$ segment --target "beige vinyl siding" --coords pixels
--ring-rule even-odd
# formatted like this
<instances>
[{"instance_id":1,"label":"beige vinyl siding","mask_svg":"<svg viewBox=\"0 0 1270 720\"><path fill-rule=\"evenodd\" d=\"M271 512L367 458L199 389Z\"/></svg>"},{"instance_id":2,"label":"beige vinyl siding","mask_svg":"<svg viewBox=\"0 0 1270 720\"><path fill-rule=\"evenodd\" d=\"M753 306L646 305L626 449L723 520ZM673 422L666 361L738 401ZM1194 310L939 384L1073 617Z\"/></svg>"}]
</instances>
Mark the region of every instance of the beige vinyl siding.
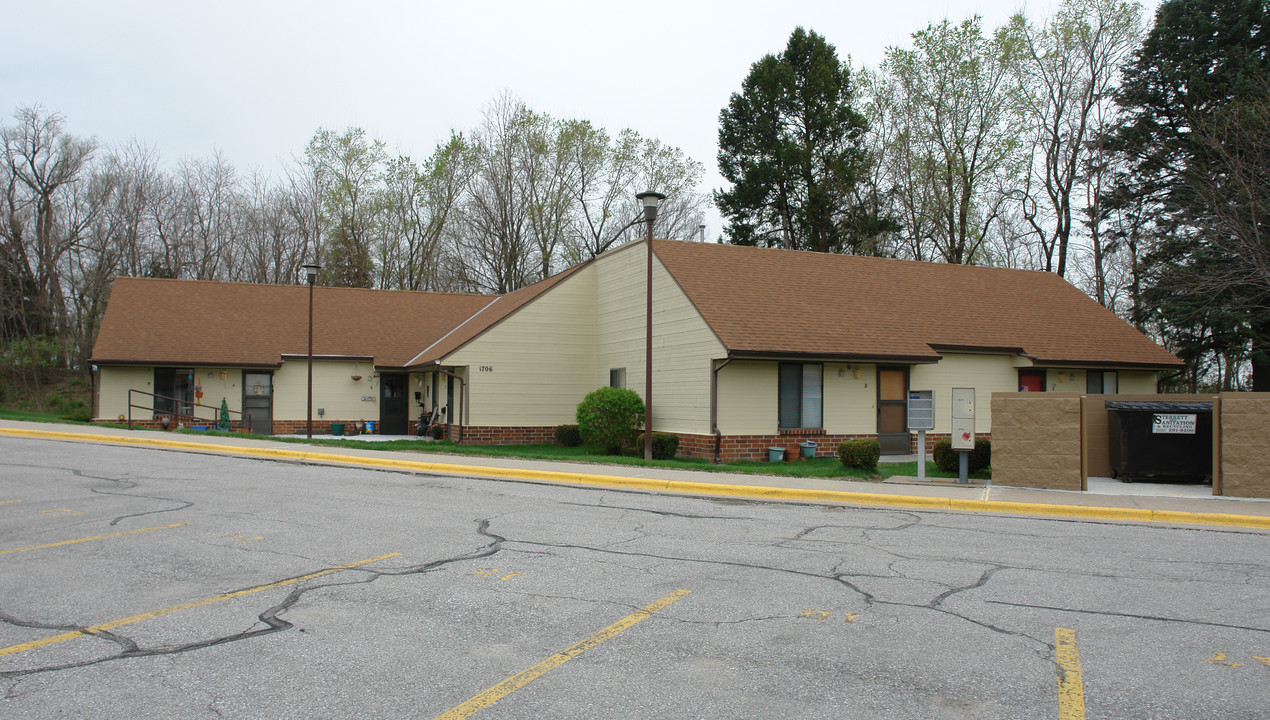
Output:
<instances>
[{"instance_id":1,"label":"beige vinyl siding","mask_svg":"<svg viewBox=\"0 0 1270 720\"><path fill-rule=\"evenodd\" d=\"M824 418L826 432L834 434L865 434L877 432L877 412L876 408L877 392L876 380L877 374L875 365L853 363L851 364L824 364L824 387L825 397ZM855 377L856 370L860 370L860 378Z\"/></svg>"},{"instance_id":2,"label":"beige vinyl siding","mask_svg":"<svg viewBox=\"0 0 1270 720\"><path fill-rule=\"evenodd\" d=\"M1086 390L1086 371L1082 369L1072 369L1064 368L1056 369L1052 368L1047 370L1046 391L1051 392L1076 393L1084 394Z\"/></svg>"},{"instance_id":3,"label":"beige vinyl siding","mask_svg":"<svg viewBox=\"0 0 1270 720\"><path fill-rule=\"evenodd\" d=\"M777 431L778 417L778 391L779 381L777 363L769 361L756 361L734 360L718 372L718 428L723 435L746 435L773 434Z\"/></svg>"},{"instance_id":4,"label":"beige vinyl siding","mask_svg":"<svg viewBox=\"0 0 1270 720\"><path fill-rule=\"evenodd\" d=\"M690 301L660 262L654 259L653 366L653 420L656 431L709 433L711 360L726 357L726 351ZM595 333L597 358L591 389L608 384L608 373L611 368L626 367L626 386L643 396L645 388L646 298L646 248L642 243L621 249L603 257L595 263L597 292Z\"/></svg>"},{"instance_id":5,"label":"beige vinyl siding","mask_svg":"<svg viewBox=\"0 0 1270 720\"><path fill-rule=\"evenodd\" d=\"M777 434L779 419L779 361L749 361L735 360L719 372L719 431L725 435ZM823 363L823 429L830 434L868 434L876 431L876 366L863 364ZM861 377L854 377L858 368Z\"/></svg>"},{"instance_id":6,"label":"beige vinyl siding","mask_svg":"<svg viewBox=\"0 0 1270 720\"><path fill-rule=\"evenodd\" d=\"M946 353L938 363L915 365L911 369L909 386L911 390L933 390L935 399L935 433L951 433L951 390L955 387L969 387L975 389L976 410L975 425L976 432L989 433L991 429L991 397L993 392L1016 392L1018 388L1018 370L1011 355L965 354Z\"/></svg>"},{"instance_id":7,"label":"beige vinyl siding","mask_svg":"<svg viewBox=\"0 0 1270 720\"><path fill-rule=\"evenodd\" d=\"M121 416L127 418L129 414L129 389L153 393L153 367L101 366L99 370L99 402L96 419L116 420ZM138 420L148 420L153 418L153 412L134 408L132 412L132 418ZM133 397L137 405L153 406L153 398L138 395Z\"/></svg>"},{"instance_id":8,"label":"beige vinyl siding","mask_svg":"<svg viewBox=\"0 0 1270 720\"><path fill-rule=\"evenodd\" d=\"M242 370L237 369L195 368L196 385L202 385L204 396L200 402L216 409L198 408L195 416L201 418L216 418L222 400L224 400L229 410L240 411L242 403ZM236 414L231 413L231 419L239 419Z\"/></svg>"},{"instance_id":9,"label":"beige vinyl siding","mask_svg":"<svg viewBox=\"0 0 1270 720\"><path fill-rule=\"evenodd\" d=\"M1129 394L1157 394L1157 373L1153 371L1119 371L1118 380L1118 393Z\"/></svg>"},{"instance_id":10,"label":"beige vinyl siding","mask_svg":"<svg viewBox=\"0 0 1270 720\"><path fill-rule=\"evenodd\" d=\"M334 421L352 421L379 420L379 384L371 363L315 359L313 365L313 420ZM288 359L274 374L273 419L277 421L307 419L307 359ZM361 375L361 380L352 380L353 375ZM319 417L318 408L324 409L324 414Z\"/></svg>"},{"instance_id":11,"label":"beige vinyl siding","mask_svg":"<svg viewBox=\"0 0 1270 720\"><path fill-rule=\"evenodd\" d=\"M102 366L99 371L99 404L97 412L97 419L117 421L120 415L127 418L129 390L133 389L153 394L154 367ZM195 384L202 386L204 395L198 402L213 408L195 408L195 417L214 419L223 398L230 410L241 410L241 369L195 368ZM132 413L133 420L153 420L153 411L146 409L133 408ZM134 397L135 404L153 408L154 398L137 394Z\"/></svg>"},{"instance_id":12,"label":"beige vinyl siding","mask_svg":"<svg viewBox=\"0 0 1270 720\"><path fill-rule=\"evenodd\" d=\"M596 269L594 263L573 274L441 361L444 367L466 367L469 395L465 400L465 424L487 426L545 426L573 422L577 405L586 394L607 381L607 367L603 370L604 382L598 383L595 363ZM445 378L441 384L444 396Z\"/></svg>"}]
</instances>

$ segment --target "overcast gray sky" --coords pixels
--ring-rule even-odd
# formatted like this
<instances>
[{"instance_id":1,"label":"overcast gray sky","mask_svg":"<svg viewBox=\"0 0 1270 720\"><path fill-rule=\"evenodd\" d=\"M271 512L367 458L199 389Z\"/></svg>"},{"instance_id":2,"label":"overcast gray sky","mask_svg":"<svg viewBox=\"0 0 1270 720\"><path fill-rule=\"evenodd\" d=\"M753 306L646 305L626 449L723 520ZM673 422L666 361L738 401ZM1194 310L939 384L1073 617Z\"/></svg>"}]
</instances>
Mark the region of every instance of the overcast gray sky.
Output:
<instances>
[{"instance_id":1,"label":"overcast gray sky","mask_svg":"<svg viewBox=\"0 0 1270 720\"><path fill-rule=\"evenodd\" d=\"M322 2L227 1L204 3L7 0L0 31L6 58L0 66L0 112L36 103L65 114L70 132L110 145L136 138L156 147L166 161L221 151L244 173L256 167L277 176L283 163L300 154L316 129L360 126L396 150L422 160L454 129L466 130L479 123L483 106L506 89L540 112L589 120L614 132L625 126L679 148L708 167L703 191L723 185L715 166L718 114L759 57L780 51L798 24L822 34L856 65L877 66L888 45L906 45L911 33L945 17L956 21L978 12L987 30L997 27L1016 10L1041 19L1056 5L1052 0L848 0L818 2L795 0L657 3L547 0ZM719 233L717 213L710 213L710 238ZM1146 0L1149 13L1159 2Z\"/></svg>"}]
</instances>

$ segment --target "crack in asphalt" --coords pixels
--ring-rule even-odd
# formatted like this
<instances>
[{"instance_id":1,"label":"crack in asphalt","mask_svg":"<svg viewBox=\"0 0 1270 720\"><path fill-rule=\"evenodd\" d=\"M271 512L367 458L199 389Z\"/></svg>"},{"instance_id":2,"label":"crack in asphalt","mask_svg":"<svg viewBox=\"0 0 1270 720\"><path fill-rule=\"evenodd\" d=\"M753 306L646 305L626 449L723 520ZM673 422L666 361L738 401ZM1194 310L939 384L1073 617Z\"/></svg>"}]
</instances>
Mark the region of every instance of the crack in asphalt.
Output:
<instances>
[{"instance_id":1,"label":"crack in asphalt","mask_svg":"<svg viewBox=\"0 0 1270 720\"><path fill-rule=\"evenodd\" d=\"M718 516L655 510L644 508L603 504L599 503L562 502L558 503L562 505L609 510L620 510L646 513L661 516L695 520L706 519L741 521L753 521L757 519L737 516Z\"/></svg>"},{"instance_id":2,"label":"crack in asphalt","mask_svg":"<svg viewBox=\"0 0 1270 720\"><path fill-rule=\"evenodd\" d=\"M1264 633L1270 633L1270 628L1247 626L1191 619L1150 615L1074 608L1068 608L993 600L987 600L986 603L1015 607L1046 610L1079 614L1108 616L1192 625L1208 626Z\"/></svg>"},{"instance_id":3,"label":"crack in asphalt","mask_svg":"<svg viewBox=\"0 0 1270 720\"><path fill-rule=\"evenodd\" d=\"M376 569L364 566L344 570L364 575L361 579L322 582L314 584L303 584L291 590L282 601L266 609L257 616L259 622L241 632L200 641L163 647L143 648L126 636L104 631L87 632L87 626L52 624L21 620L0 612L0 622L20 627L80 632L112 642L120 646L121 651L113 655L87 660L16 670L0 671L0 679L18 678L31 675L86 667L129 658L174 655L271 634L289 629L295 626L280 616L297 604L304 595L314 591L329 588L370 584L383 577L401 577L429 572L450 564L489 557L501 551L506 538L491 532L489 519L479 519L477 523L477 533L491 541L483 547L473 552L396 569ZM255 627L262 622L266 627Z\"/></svg>"},{"instance_id":4,"label":"crack in asphalt","mask_svg":"<svg viewBox=\"0 0 1270 720\"><path fill-rule=\"evenodd\" d=\"M119 516L111 520L107 525L114 526L126 519L156 514L182 511L194 506L194 502L163 497L143 495L95 488L90 488L90 492L98 494L132 498L153 500L172 503L178 507L134 513ZM132 479L116 478L89 474L77 469L72 469L71 473L79 478L99 480L112 483L121 486L123 490L130 490L138 487L142 484L137 480Z\"/></svg>"}]
</instances>

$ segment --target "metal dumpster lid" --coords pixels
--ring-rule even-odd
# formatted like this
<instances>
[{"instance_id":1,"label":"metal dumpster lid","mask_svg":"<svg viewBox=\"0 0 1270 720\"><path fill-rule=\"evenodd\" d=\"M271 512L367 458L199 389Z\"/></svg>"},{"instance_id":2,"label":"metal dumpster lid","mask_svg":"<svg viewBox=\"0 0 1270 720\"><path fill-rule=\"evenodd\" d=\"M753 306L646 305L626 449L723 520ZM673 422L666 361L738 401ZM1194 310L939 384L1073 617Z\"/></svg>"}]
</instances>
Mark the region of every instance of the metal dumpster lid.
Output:
<instances>
[{"instance_id":1,"label":"metal dumpster lid","mask_svg":"<svg viewBox=\"0 0 1270 720\"><path fill-rule=\"evenodd\" d=\"M1148 411L1161 412L1212 412L1212 402L1162 401L1107 401L1105 404L1107 409L1112 410Z\"/></svg>"}]
</instances>

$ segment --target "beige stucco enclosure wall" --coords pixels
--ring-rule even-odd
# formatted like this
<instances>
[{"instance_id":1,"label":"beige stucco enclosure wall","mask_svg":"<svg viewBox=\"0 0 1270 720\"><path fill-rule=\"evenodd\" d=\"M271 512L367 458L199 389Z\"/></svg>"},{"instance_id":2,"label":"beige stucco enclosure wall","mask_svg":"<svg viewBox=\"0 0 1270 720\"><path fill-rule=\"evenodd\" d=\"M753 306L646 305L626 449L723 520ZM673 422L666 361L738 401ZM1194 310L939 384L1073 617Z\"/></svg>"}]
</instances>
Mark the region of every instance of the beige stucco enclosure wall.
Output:
<instances>
[{"instance_id":1,"label":"beige stucco enclosure wall","mask_svg":"<svg viewBox=\"0 0 1270 720\"><path fill-rule=\"evenodd\" d=\"M1082 438L1081 395L1073 393L998 393L991 394L990 404L977 399L976 407L989 404L996 421L992 433L992 481L994 485L1071 490L1083 490L1081 454Z\"/></svg>"},{"instance_id":2,"label":"beige stucco enclosure wall","mask_svg":"<svg viewBox=\"0 0 1270 720\"><path fill-rule=\"evenodd\" d=\"M1237 497L1270 498L1270 472L1267 467L1270 456L1270 393L1222 393L1217 400L1215 431L1219 438L1217 453L1219 474L1214 481L1215 494Z\"/></svg>"},{"instance_id":3,"label":"beige stucco enclosure wall","mask_svg":"<svg viewBox=\"0 0 1270 720\"><path fill-rule=\"evenodd\" d=\"M1196 401L1213 403L1213 495L1270 498L1270 474L1266 470L1266 457L1270 456L1270 393L1174 394L1163 395L1151 394L1084 395L1049 393L994 393L991 401L996 418L992 452L993 484L1073 490L1085 489L1087 477L1111 475L1106 401Z\"/></svg>"}]
</instances>

